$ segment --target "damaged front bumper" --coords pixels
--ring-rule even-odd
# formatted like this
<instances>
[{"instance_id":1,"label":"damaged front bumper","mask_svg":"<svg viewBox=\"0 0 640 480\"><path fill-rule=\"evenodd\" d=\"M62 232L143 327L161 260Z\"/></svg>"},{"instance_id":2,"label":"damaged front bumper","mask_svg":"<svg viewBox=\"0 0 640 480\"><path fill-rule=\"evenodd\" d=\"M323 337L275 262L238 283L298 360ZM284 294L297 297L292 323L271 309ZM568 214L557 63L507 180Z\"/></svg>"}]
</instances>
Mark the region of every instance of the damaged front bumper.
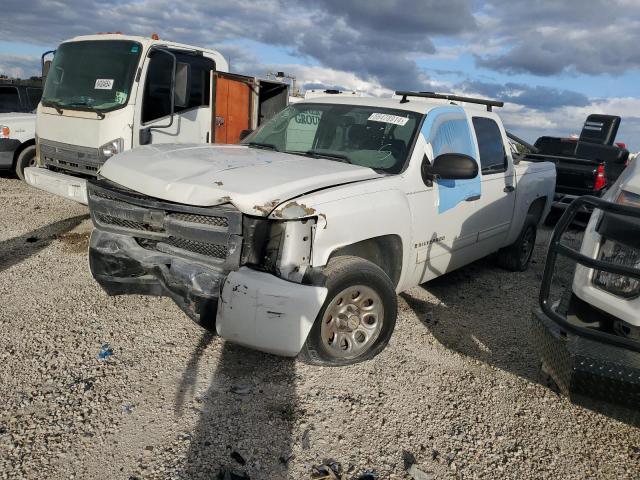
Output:
<instances>
[{"instance_id":1,"label":"damaged front bumper","mask_svg":"<svg viewBox=\"0 0 640 480\"><path fill-rule=\"evenodd\" d=\"M226 275L224 271L211 266L180 258L175 255L148 250L139 245L133 237L95 229L92 233L90 242L89 257L91 272L97 281L109 295L139 294L171 297L176 303L192 317L197 317L206 313L208 309L215 309L215 303L219 295L220 286Z\"/></svg>"},{"instance_id":2,"label":"damaged front bumper","mask_svg":"<svg viewBox=\"0 0 640 480\"><path fill-rule=\"evenodd\" d=\"M246 267L228 273L214 267L160 252L149 251L141 246L131 237L95 229L91 236L89 260L93 276L109 295L139 294L171 297L189 316L198 321L215 312L216 329L220 336L235 343L277 355L296 356L300 351L327 296L327 288L299 284L281 279L271 274L257 271Z\"/></svg>"}]
</instances>

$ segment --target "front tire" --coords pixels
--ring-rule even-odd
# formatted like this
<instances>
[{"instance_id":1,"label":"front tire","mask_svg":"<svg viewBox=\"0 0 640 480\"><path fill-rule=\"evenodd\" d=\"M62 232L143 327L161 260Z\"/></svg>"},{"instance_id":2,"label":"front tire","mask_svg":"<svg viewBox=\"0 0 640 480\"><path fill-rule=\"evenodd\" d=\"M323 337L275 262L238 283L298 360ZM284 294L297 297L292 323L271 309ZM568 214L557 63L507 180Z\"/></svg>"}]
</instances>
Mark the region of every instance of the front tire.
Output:
<instances>
[{"instance_id":1,"label":"front tire","mask_svg":"<svg viewBox=\"0 0 640 480\"><path fill-rule=\"evenodd\" d=\"M374 264L361 258L350 256L342 256L331 259L323 272L323 279L319 283L328 289L327 297L300 353L300 358L308 364L327 366L341 366L353 364L371 359L381 352L389 341L395 326L397 314L397 299L394 285L384 271Z\"/></svg>"},{"instance_id":2,"label":"front tire","mask_svg":"<svg viewBox=\"0 0 640 480\"><path fill-rule=\"evenodd\" d=\"M521 272L527 270L534 250L537 234L537 222L533 216L528 215L518 238L513 244L498 251L497 256L498 264L504 269L517 272Z\"/></svg>"},{"instance_id":3,"label":"front tire","mask_svg":"<svg viewBox=\"0 0 640 480\"><path fill-rule=\"evenodd\" d=\"M25 181L24 173L24 169L27 167L35 166L36 162L35 158L36 156L36 148L34 144L23 149L18 156L16 163L15 171L20 180Z\"/></svg>"}]
</instances>

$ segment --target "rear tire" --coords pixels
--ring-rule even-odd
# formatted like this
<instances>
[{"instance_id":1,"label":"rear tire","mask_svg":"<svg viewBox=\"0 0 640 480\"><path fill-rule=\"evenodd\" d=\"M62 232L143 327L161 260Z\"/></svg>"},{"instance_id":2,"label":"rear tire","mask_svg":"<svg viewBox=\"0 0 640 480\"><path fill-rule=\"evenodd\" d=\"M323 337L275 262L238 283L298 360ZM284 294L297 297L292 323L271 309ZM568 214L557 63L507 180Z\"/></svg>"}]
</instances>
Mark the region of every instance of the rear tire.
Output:
<instances>
[{"instance_id":1,"label":"rear tire","mask_svg":"<svg viewBox=\"0 0 640 480\"><path fill-rule=\"evenodd\" d=\"M327 297L298 357L308 364L327 366L342 366L362 362L373 358L383 350L389 341L395 326L397 311L397 299L394 285L384 271L376 265L361 258L350 256L341 256L330 260L327 266L323 271L322 280L317 282L328 289Z\"/></svg>"},{"instance_id":2,"label":"rear tire","mask_svg":"<svg viewBox=\"0 0 640 480\"><path fill-rule=\"evenodd\" d=\"M24 174L24 170L26 167L35 166L36 148L34 144L23 149L18 156L16 163L15 171L20 180L25 180Z\"/></svg>"},{"instance_id":3,"label":"rear tire","mask_svg":"<svg viewBox=\"0 0 640 480\"><path fill-rule=\"evenodd\" d=\"M537 233L537 222L533 216L528 215L525 220L522 230L518 238L513 244L498 251L497 256L498 265L505 269L512 271L519 272L525 271L528 267L534 250Z\"/></svg>"}]
</instances>

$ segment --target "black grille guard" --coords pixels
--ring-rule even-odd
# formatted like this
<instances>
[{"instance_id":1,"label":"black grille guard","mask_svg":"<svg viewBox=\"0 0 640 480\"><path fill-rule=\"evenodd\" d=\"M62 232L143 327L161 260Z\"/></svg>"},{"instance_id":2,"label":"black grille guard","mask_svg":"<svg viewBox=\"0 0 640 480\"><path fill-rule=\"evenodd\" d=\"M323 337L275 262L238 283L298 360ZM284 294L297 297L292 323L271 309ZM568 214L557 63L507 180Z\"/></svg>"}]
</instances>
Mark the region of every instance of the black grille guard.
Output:
<instances>
[{"instance_id":1,"label":"black grille guard","mask_svg":"<svg viewBox=\"0 0 640 480\"><path fill-rule=\"evenodd\" d=\"M589 257L561 243L562 236L585 205L596 209L611 213L640 219L640 208L622 205L591 196L582 196L573 201L564 212L553 231L548 249L539 297L540 308L553 321L569 332L582 337L635 351L640 353L640 342L612 334L579 327L568 322L566 318L561 315L552 308L550 299L551 285L555 270L555 264L559 255L567 257L586 267L611 273L626 276L640 280L640 269L616 264L611 262L599 260Z\"/></svg>"}]
</instances>

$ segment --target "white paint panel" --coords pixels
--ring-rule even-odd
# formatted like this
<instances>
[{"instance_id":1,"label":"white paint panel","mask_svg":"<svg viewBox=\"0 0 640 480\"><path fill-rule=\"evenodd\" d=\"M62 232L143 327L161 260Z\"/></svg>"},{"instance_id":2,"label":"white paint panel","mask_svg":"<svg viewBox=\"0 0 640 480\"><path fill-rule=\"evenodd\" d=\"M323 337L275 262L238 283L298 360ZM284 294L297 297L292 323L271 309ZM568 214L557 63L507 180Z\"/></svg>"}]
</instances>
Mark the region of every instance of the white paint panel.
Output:
<instances>
[{"instance_id":1,"label":"white paint panel","mask_svg":"<svg viewBox=\"0 0 640 480\"><path fill-rule=\"evenodd\" d=\"M227 340L265 352L286 356L296 356L300 351L327 296L327 288L317 287L289 282L269 274L252 270L244 266L236 271L230 273L223 287L218 304L216 327L218 334Z\"/></svg>"}]
</instances>

